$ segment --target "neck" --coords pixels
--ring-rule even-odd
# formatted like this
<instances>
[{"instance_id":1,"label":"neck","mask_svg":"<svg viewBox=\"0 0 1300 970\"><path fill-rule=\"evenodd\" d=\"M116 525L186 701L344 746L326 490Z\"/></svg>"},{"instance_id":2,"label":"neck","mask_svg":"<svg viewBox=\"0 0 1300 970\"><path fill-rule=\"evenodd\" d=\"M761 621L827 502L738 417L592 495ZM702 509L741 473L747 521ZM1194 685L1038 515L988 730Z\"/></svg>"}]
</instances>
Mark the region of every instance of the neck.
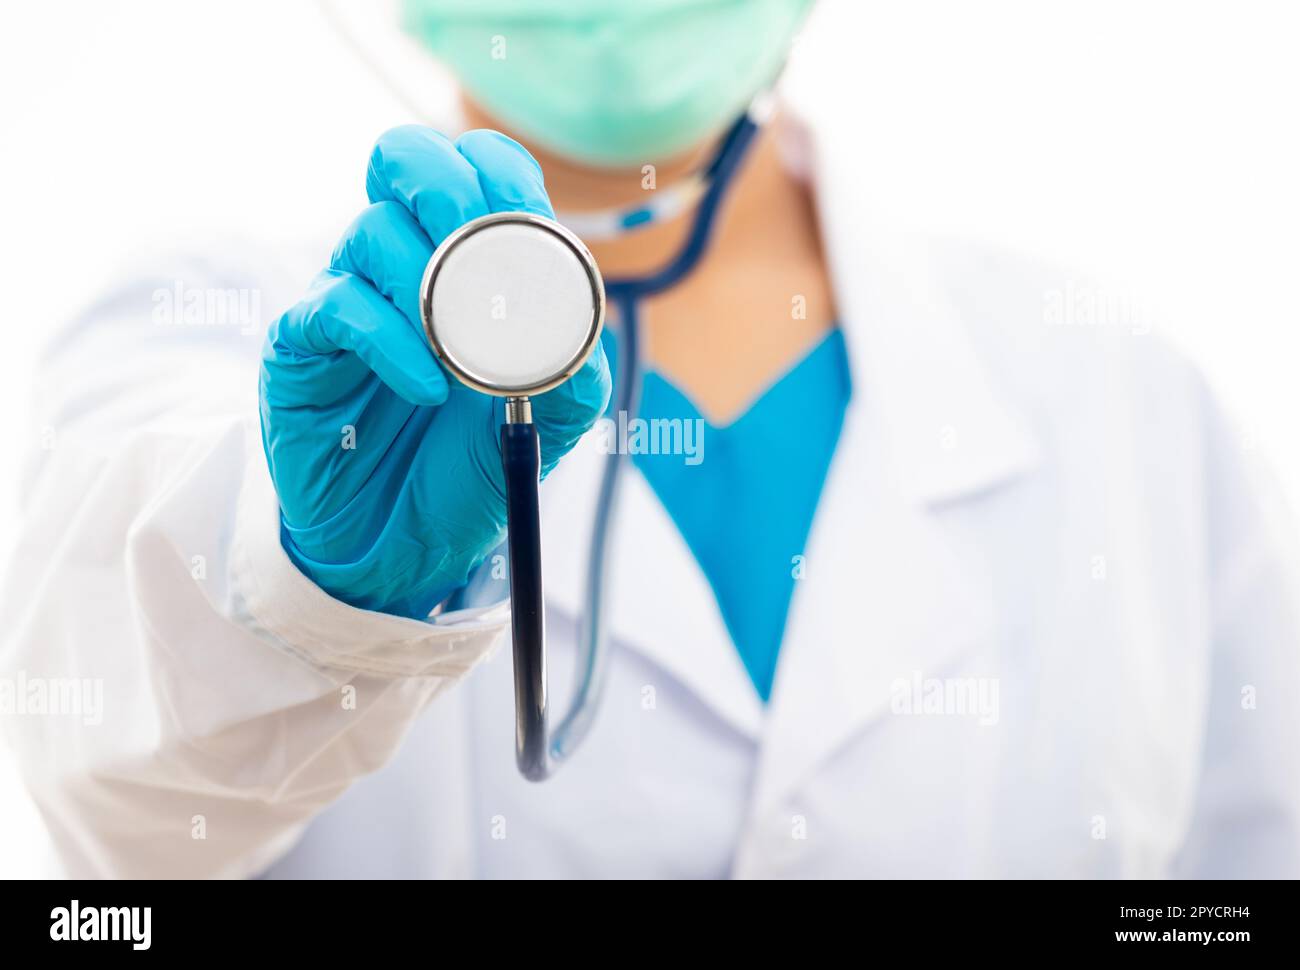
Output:
<instances>
[{"instance_id":1,"label":"neck","mask_svg":"<svg viewBox=\"0 0 1300 970\"><path fill-rule=\"evenodd\" d=\"M835 313L809 191L783 165L770 130L759 133L728 192L712 242L694 272L670 289L643 302L643 325L647 363L694 401L704 415L716 423L732 420L833 326ZM560 212L634 205L645 199L641 168L617 171L583 168L523 140L542 166L551 201ZM587 241L606 277L636 277L658 270L678 252L691 222L691 214L636 230L611 241ZM716 146L706 144L686 157L655 164L655 180L659 191L706 163ZM472 126L502 128L499 122L468 104L465 112Z\"/></svg>"},{"instance_id":2,"label":"neck","mask_svg":"<svg viewBox=\"0 0 1300 970\"><path fill-rule=\"evenodd\" d=\"M652 174L642 167L616 169L588 167L554 154L515 133L467 98L463 110L469 126L499 129L520 141L536 158L543 169L548 194L557 212L577 212L636 206L644 201L648 192L658 191L686 179L708 163L717 145L712 141L667 161L654 161ZM658 222L609 240L585 240L606 276L639 276L656 270L674 256L682 244L690 224L690 211L670 220ZM761 132L731 190L727 204L728 220L741 224L754 222L774 191L800 191L784 170L767 134Z\"/></svg>"}]
</instances>

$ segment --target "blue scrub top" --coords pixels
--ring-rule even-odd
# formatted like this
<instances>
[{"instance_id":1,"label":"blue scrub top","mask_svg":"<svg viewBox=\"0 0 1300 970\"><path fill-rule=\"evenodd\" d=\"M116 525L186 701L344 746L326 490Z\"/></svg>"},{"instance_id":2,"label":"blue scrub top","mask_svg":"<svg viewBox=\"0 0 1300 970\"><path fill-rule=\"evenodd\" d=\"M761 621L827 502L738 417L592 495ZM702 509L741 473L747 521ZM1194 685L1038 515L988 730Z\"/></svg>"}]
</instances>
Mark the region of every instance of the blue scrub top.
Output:
<instances>
[{"instance_id":1,"label":"blue scrub top","mask_svg":"<svg viewBox=\"0 0 1300 970\"><path fill-rule=\"evenodd\" d=\"M710 584L729 634L761 699L768 701L801 558L840 433L852 386L843 336L836 328L732 422L722 426L701 424L703 448L698 462L683 454L633 454L633 460L675 523ZM693 403L666 379L649 370L644 379L640 417L703 421ZM606 330L607 352L615 360L613 336Z\"/></svg>"}]
</instances>

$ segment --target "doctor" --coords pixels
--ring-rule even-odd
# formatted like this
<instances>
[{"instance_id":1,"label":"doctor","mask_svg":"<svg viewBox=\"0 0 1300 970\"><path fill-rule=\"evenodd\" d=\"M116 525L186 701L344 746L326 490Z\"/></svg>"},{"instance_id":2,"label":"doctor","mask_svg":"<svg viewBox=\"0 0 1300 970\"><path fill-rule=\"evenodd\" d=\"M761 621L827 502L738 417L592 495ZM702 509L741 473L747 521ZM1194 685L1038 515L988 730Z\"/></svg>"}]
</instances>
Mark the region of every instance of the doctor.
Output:
<instances>
[{"instance_id":1,"label":"doctor","mask_svg":"<svg viewBox=\"0 0 1300 970\"><path fill-rule=\"evenodd\" d=\"M1149 337L1052 325L1044 305L1068 280L1000 254L883 233L860 210L855 159L836 149L835 133L783 115L757 139L734 179L710 249L691 275L646 303L642 418L679 422L681 448L639 448L604 418L620 325L574 380L539 399L552 684L564 690L580 618L586 538L604 450L635 451L617 527L609 619L614 644L606 698L587 744L545 785L515 773L510 659L494 653L510 624L496 549L503 524L492 403L446 380L418 338L417 273L441 236L486 210L575 213L607 278L651 273L680 246L691 208L613 236L597 227L691 180L728 126L776 72L808 4L799 0L614 2L410 0L406 26L459 73L472 131L454 139L414 126L380 136L365 179L370 200L315 277L264 257L163 268L108 298L55 343L39 385L56 445L41 452L5 597L3 671L103 682L102 725L71 718L8 718L9 736L68 873L93 876L1297 876L1300 872L1300 655L1290 525L1191 366ZM278 312L260 353L231 329L151 325L148 293L202 272L212 288L256 290Z\"/></svg>"}]
</instances>

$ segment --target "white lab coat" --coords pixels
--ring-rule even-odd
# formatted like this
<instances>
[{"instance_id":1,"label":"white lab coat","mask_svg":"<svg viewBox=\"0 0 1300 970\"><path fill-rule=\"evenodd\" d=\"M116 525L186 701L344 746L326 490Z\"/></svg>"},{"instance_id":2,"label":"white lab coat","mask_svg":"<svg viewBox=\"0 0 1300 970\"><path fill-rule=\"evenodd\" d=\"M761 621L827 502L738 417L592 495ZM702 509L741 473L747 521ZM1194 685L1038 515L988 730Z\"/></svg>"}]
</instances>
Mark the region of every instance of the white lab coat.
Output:
<instances>
[{"instance_id":1,"label":"white lab coat","mask_svg":"<svg viewBox=\"0 0 1300 970\"><path fill-rule=\"evenodd\" d=\"M853 158L819 150L814 174L841 320L850 349L855 392L807 549L790 551L800 571L770 705L761 706L730 643L705 577L641 477L630 474L618 527L609 690L591 740L553 780L534 786L515 775L509 649L480 665L506 637L508 608L501 604L416 621L360 611L332 599L295 570L279 546L276 502L259 443L255 396L258 335L227 328L150 323L150 293L173 285L257 288L267 316L294 301L313 270L239 253L206 265L165 266L108 298L55 345L41 372L43 443L31 482L23 532L4 592L5 673L103 680L103 724L55 716L7 718L9 736L68 873L86 876L1035 876L1300 875L1300 658L1290 525L1191 367L1148 334L1047 322L1045 296L1071 285L1070 278L976 247L885 234L859 206ZM553 695L565 698L598 456L590 435L543 486ZM926 700L969 683L986 702L975 712Z\"/></svg>"}]
</instances>

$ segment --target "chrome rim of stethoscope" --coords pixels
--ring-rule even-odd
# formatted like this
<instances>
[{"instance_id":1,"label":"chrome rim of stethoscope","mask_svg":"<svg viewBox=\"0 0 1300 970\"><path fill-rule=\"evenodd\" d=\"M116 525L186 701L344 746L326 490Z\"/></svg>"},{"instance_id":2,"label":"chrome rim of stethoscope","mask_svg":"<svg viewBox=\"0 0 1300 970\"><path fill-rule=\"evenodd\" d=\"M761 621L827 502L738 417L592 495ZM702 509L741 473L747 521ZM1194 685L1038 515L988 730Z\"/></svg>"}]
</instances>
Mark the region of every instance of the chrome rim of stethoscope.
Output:
<instances>
[{"instance_id":1,"label":"chrome rim of stethoscope","mask_svg":"<svg viewBox=\"0 0 1300 970\"><path fill-rule=\"evenodd\" d=\"M424 331L439 360L460 382L480 392L499 397L518 398L542 393L561 385L580 368L594 348L603 328L606 306L604 283L594 257L578 237L558 223L545 217L525 212L500 212L483 216L466 223L447 236L437 248L426 267L421 284L421 315ZM521 224L545 231L563 243L576 257L586 273L592 296L592 318L585 340L563 367L548 380L520 385L503 384L478 373L452 351L438 335L433 312L433 296L438 275L455 249L476 233L500 224Z\"/></svg>"}]
</instances>

